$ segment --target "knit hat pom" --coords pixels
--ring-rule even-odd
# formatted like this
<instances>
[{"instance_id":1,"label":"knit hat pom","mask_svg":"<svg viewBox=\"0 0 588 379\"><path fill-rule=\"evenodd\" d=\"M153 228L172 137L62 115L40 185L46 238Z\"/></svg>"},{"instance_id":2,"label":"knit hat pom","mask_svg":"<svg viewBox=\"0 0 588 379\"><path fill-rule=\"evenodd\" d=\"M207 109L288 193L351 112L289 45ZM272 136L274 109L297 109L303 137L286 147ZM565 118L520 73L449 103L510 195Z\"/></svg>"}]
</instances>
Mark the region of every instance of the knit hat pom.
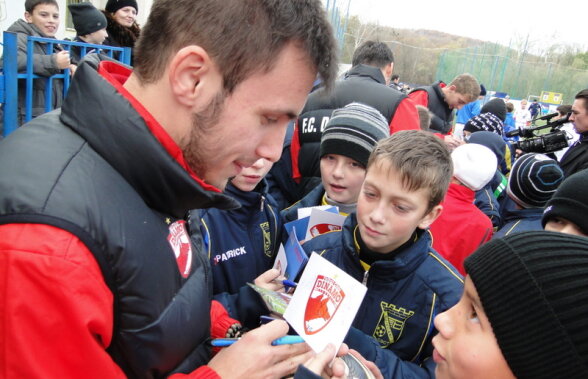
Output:
<instances>
[{"instance_id":1,"label":"knit hat pom","mask_svg":"<svg viewBox=\"0 0 588 379\"><path fill-rule=\"evenodd\" d=\"M529 153L518 158L513 165L509 178L507 189L507 193L516 203L525 208L539 208L543 207L553 195L564 178L563 172L556 161L543 154Z\"/></svg>"},{"instance_id":2,"label":"knit hat pom","mask_svg":"<svg viewBox=\"0 0 588 379\"><path fill-rule=\"evenodd\" d=\"M320 157L329 154L335 154L348 157L356 161L366 167L370 155L379 140L389 136L389 126L383 115L377 110L370 106L358 103L350 103L344 107L333 111L332 115L324 129L321 137L320 152Z\"/></svg>"},{"instance_id":3,"label":"knit hat pom","mask_svg":"<svg viewBox=\"0 0 588 379\"><path fill-rule=\"evenodd\" d=\"M453 162L454 170L453 176L470 189L476 191L484 187L494 176L497 170L497 160L496 156L488 147L473 143L469 143L458 147L450 154Z\"/></svg>"}]
</instances>

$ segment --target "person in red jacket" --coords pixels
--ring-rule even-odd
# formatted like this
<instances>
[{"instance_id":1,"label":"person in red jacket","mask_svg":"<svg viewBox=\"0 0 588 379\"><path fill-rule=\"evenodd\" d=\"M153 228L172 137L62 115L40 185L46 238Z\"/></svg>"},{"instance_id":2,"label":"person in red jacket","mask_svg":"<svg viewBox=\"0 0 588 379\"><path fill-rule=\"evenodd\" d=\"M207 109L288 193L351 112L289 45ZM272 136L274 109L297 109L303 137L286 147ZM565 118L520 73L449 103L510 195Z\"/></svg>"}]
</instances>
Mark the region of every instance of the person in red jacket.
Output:
<instances>
[{"instance_id":1,"label":"person in red jacket","mask_svg":"<svg viewBox=\"0 0 588 379\"><path fill-rule=\"evenodd\" d=\"M486 146L471 143L457 147L451 154L454 167L453 177L443 204L443 210L441 214L430 226L430 230L433 236L433 248L451 263L464 275L463 261L482 244L490 240L493 232L492 221L474 205L475 192L485 186L493 177L496 171L497 161L495 154Z\"/></svg>"},{"instance_id":2,"label":"person in red jacket","mask_svg":"<svg viewBox=\"0 0 588 379\"><path fill-rule=\"evenodd\" d=\"M288 325L280 320L245 334L238 342L211 357L208 339L232 334L234 322L218 303L211 303L210 270L200 242L190 243L185 219L188 209L213 207L230 208L237 204L221 192L228 180L259 159L278 160L287 123L299 114L318 71L328 88L334 77L336 43L320 1L262 0L255 1L157 0L135 48L135 70L91 53L78 68L62 108L38 117L1 142L0 195L0 338L4 347L0 352L0 376L11 378L152 378L188 376L194 378L285 377L303 363L319 374L334 352L333 348L316 358L306 344L274 346L270 342L287 333Z\"/></svg>"}]
</instances>

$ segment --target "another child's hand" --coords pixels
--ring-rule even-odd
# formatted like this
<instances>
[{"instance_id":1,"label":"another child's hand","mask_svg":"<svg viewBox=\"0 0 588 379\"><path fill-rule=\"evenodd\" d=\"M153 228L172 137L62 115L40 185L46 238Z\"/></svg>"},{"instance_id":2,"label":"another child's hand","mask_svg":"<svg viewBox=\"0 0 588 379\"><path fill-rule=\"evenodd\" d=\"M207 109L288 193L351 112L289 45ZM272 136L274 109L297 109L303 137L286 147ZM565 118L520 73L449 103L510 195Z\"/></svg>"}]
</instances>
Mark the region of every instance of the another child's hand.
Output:
<instances>
[{"instance_id":1,"label":"another child's hand","mask_svg":"<svg viewBox=\"0 0 588 379\"><path fill-rule=\"evenodd\" d=\"M68 69L71 63L70 60L70 56L68 51L63 50L53 54L55 58L56 64L59 69Z\"/></svg>"},{"instance_id":2,"label":"another child's hand","mask_svg":"<svg viewBox=\"0 0 588 379\"><path fill-rule=\"evenodd\" d=\"M280 272L276 269L272 268L263 273L254 280L254 284L259 287L269 290L274 291L279 291L284 292L284 287L280 280L286 279L283 277L281 277Z\"/></svg>"}]
</instances>

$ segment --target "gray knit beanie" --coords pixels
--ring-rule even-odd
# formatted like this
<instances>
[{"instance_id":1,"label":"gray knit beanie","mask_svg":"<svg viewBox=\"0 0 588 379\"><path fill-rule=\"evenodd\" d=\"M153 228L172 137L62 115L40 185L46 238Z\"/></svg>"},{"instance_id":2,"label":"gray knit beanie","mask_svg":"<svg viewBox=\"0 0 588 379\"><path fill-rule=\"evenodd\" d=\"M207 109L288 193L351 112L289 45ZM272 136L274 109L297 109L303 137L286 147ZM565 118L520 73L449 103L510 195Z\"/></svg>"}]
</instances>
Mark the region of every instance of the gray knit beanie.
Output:
<instances>
[{"instance_id":1,"label":"gray knit beanie","mask_svg":"<svg viewBox=\"0 0 588 379\"><path fill-rule=\"evenodd\" d=\"M519 233L492 240L482 246L465 260L464 266L474 285L502 353L514 375L519 379L588 378L588 289L588 238L546 231L532 231Z\"/></svg>"},{"instance_id":2,"label":"gray knit beanie","mask_svg":"<svg viewBox=\"0 0 588 379\"><path fill-rule=\"evenodd\" d=\"M350 103L345 107L335 110L322 133L320 148L320 158L327 154L336 154L348 157L356 161L366 167L370 155L379 140L387 137L390 135L388 123L382 114L377 110L370 106L358 103Z\"/></svg>"}]
</instances>

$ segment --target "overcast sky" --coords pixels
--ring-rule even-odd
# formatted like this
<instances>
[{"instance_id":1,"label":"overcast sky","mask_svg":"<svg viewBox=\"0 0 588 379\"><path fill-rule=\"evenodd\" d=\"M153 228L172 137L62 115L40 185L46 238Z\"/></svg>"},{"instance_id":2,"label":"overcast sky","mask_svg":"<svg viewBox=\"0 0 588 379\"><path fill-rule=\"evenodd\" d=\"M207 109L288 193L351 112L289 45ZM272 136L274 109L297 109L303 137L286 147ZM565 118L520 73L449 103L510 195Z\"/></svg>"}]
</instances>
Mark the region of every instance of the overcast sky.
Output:
<instances>
[{"instance_id":1,"label":"overcast sky","mask_svg":"<svg viewBox=\"0 0 588 379\"><path fill-rule=\"evenodd\" d=\"M508 46L509 41L525 41L528 34L530 43L536 45L543 43L550 45L557 43L566 43L588 50L588 37L585 31L588 20L588 6L585 0L555 0L550 1L540 0L533 1L505 0L401 0L350 0L350 14L358 15L363 22L369 21L377 22L381 25L402 28L437 30L457 35L470 37L492 42L497 42ZM331 7L334 1L341 10L346 13L348 0L330 0Z\"/></svg>"}]
</instances>

